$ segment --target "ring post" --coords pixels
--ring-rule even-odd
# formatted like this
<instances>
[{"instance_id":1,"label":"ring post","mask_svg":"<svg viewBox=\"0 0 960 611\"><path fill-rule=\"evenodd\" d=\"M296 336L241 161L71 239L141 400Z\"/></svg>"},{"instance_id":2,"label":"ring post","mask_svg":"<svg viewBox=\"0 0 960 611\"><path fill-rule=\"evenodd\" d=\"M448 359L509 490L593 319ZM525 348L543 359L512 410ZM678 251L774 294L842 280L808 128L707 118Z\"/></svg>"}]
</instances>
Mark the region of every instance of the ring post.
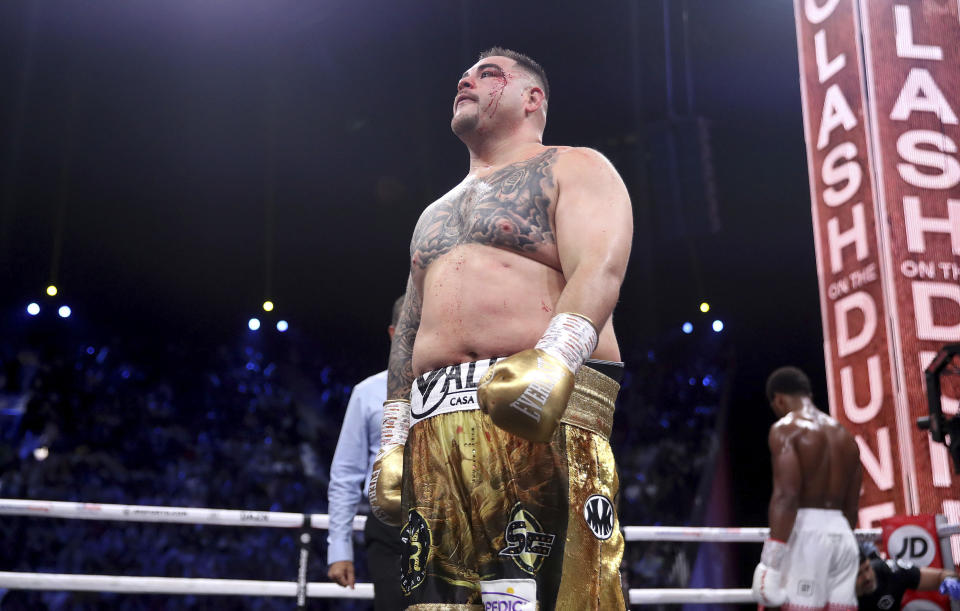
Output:
<instances>
[{"instance_id":1,"label":"ring post","mask_svg":"<svg viewBox=\"0 0 960 611\"><path fill-rule=\"evenodd\" d=\"M303 514L303 523L299 536L299 555L296 596L297 598L297 609L306 609L307 593L307 578L309 554L309 546L311 539L310 528L311 530L311 519L309 514Z\"/></svg>"}]
</instances>

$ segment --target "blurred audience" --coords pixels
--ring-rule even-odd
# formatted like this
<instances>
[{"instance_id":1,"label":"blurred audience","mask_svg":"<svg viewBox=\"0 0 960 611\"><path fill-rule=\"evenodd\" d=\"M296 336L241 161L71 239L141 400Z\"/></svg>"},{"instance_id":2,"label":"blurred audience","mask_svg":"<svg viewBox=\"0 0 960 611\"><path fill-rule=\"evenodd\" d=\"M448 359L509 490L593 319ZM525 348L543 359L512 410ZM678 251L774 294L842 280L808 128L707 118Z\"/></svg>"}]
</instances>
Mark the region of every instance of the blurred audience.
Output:
<instances>
[{"instance_id":1,"label":"blurred audience","mask_svg":"<svg viewBox=\"0 0 960 611\"><path fill-rule=\"evenodd\" d=\"M339 381L359 379L367 372L341 371L331 364L303 359L294 347L221 346L214 354L201 356L187 343L171 343L159 351L119 342L79 346L47 341L42 345L5 346L0 369L0 498L325 513L329 467L351 386ZM667 338L660 345L629 355L612 440L621 470L621 524L690 525L698 487L712 457L710 452L731 360L721 339L712 336ZM8 517L0 521L1 571L256 579L293 581L297 572L296 532L283 529L112 522ZM170 608L289 609L291 599L0 591L0 609L166 609ZM630 543L624 558L625 575L631 587L683 586L689 578L689 549L680 543ZM324 580L326 564L323 536L315 536L309 571L310 580ZM369 609L366 601L313 601L310 608ZM362 555L357 556L357 581L368 581Z\"/></svg>"}]
</instances>

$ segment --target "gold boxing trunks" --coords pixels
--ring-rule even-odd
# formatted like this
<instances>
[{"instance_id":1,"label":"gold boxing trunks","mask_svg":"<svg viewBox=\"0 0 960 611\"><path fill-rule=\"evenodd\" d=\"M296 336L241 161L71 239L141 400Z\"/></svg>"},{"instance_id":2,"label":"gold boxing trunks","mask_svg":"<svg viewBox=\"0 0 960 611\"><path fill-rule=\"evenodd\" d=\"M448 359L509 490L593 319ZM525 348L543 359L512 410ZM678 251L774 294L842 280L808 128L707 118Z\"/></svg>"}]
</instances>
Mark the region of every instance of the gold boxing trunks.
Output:
<instances>
[{"instance_id":1,"label":"gold boxing trunks","mask_svg":"<svg viewBox=\"0 0 960 611\"><path fill-rule=\"evenodd\" d=\"M447 611L492 609L515 610L611 611L625 608L619 571L624 544L614 506L619 484L614 460L608 441L619 383L588 365L582 367L560 426L549 443L531 442L501 430L477 407L476 384L495 359L447 367L416 378L411 394L411 427L404 454L403 505L406 522L401 533L404 549L401 585L409 610Z\"/></svg>"}]
</instances>

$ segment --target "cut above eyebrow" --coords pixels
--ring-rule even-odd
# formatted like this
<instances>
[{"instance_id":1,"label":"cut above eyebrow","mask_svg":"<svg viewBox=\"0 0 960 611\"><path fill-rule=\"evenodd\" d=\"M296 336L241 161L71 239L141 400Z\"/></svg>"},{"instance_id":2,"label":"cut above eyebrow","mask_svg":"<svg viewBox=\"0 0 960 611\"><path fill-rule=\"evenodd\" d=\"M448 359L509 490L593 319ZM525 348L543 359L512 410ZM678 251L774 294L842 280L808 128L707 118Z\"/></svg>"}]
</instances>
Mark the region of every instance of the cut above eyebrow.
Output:
<instances>
[{"instance_id":1,"label":"cut above eyebrow","mask_svg":"<svg viewBox=\"0 0 960 611\"><path fill-rule=\"evenodd\" d=\"M493 68L503 73L505 69L496 64L490 63L487 63L476 66L476 71L481 71L486 68ZM461 78L465 78L468 76L470 71L469 70L464 72Z\"/></svg>"}]
</instances>

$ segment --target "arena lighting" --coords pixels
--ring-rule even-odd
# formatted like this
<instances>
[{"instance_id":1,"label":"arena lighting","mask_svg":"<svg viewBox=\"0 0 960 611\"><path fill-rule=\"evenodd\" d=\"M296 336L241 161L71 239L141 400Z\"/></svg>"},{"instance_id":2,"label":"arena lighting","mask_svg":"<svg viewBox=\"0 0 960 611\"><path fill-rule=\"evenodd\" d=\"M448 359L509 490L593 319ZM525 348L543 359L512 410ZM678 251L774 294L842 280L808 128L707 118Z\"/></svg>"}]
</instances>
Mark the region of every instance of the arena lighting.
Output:
<instances>
[{"instance_id":1,"label":"arena lighting","mask_svg":"<svg viewBox=\"0 0 960 611\"><path fill-rule=\"evenodd\" d=\"M256 331L260 328L261 324L260 320L257 318L251 318L248 322L248 328L252 331Z\"/></svg>"},{"instance_id":2,"label":"arena lighting","mask_svg":"<svg viewBox=\"0 0 960 611\"><path fill-rule=\"evenodd\" d=\"M693 326L691 322L687 322L683 323L682 328L683 333L688 334L692 333L693 329Z\"/></svg>"},{"instance_id":3,"label":"arena lighting","mask_svg":"<svg viewBox=\"0 0 960 611\"><path fill-rule=\"evenodd\" d=\"M705 301L700 303L699 308L702 313L706 313L709 312L710 308L710 304Z\"/></svg>"},{"instance_id":4,"label":"arena lighting","mask_svg":"<svg viewBox=\"0 0 960 611\"><path fill-rule=\"evenodd\" d=\"M58 313L60 317L65 319L71 316L72 312L71 308L67 305L63 305L58 309Z\"/></svg>"},{"instance_id":5,"label":"arena lighting","mask_svg":"<svg viewBox=\"0 0 960 611\"><path fill-rule=\"evenodd\" d=\"M720 320L714 320L712 324L712 329L716 332L720 332L723 330L724 326L723 322Z\"/></svg>"},{"instance_id":6,"label":"arena lighting","mask_svg":"<svg viewBox=\"0 0 960 611\"><path fill-rule=\"evenodd\" d=\"M38 447L33 450L33 454L34 458L38 461L42 461L46 459L49 455L49 448L45 447Z\"/></svg>"},{"instance_id":7,"label":"arena lighting","mask_svg":"<svg viewBox=\"0 0 960 611\"><path fill-rule=\"evenodd\" d=\"M46 294L49 296L55 296L58 294L58 290L56 286L51 284L46 289Z\"/></svg>"},{"instance_id":8,"label":"arena lighting","mask_svg":"<svg viewBox=\"0 0 960 611\"><path fill-rule=\"evenodd\" d=\"M289 327L287 321L283 320L279 320L276 325L277 330L282 333L287 331Z\"/></svg>"},{"instance_id":9,"label":"arena lighting","mask_svg":"<svg viewBox=\"0 0 960 611\"><path fill-rule=\"evenodd\" d=\"M274 308L274 304L271 300L266 300L262 305L263 310L267 312L271 312Z\"/></svg>"},{"instance_id":10,"label":"arena lighting","mask_svg":"<svg viewBox=\"0 0 960 611\"><path fill-rule=\"evenodd\" d=\"M27 306L26 310L29 315L34 316L38 315L40 312L40 307L36 302L32 302Z\"/></svg>"}]
</instances>

